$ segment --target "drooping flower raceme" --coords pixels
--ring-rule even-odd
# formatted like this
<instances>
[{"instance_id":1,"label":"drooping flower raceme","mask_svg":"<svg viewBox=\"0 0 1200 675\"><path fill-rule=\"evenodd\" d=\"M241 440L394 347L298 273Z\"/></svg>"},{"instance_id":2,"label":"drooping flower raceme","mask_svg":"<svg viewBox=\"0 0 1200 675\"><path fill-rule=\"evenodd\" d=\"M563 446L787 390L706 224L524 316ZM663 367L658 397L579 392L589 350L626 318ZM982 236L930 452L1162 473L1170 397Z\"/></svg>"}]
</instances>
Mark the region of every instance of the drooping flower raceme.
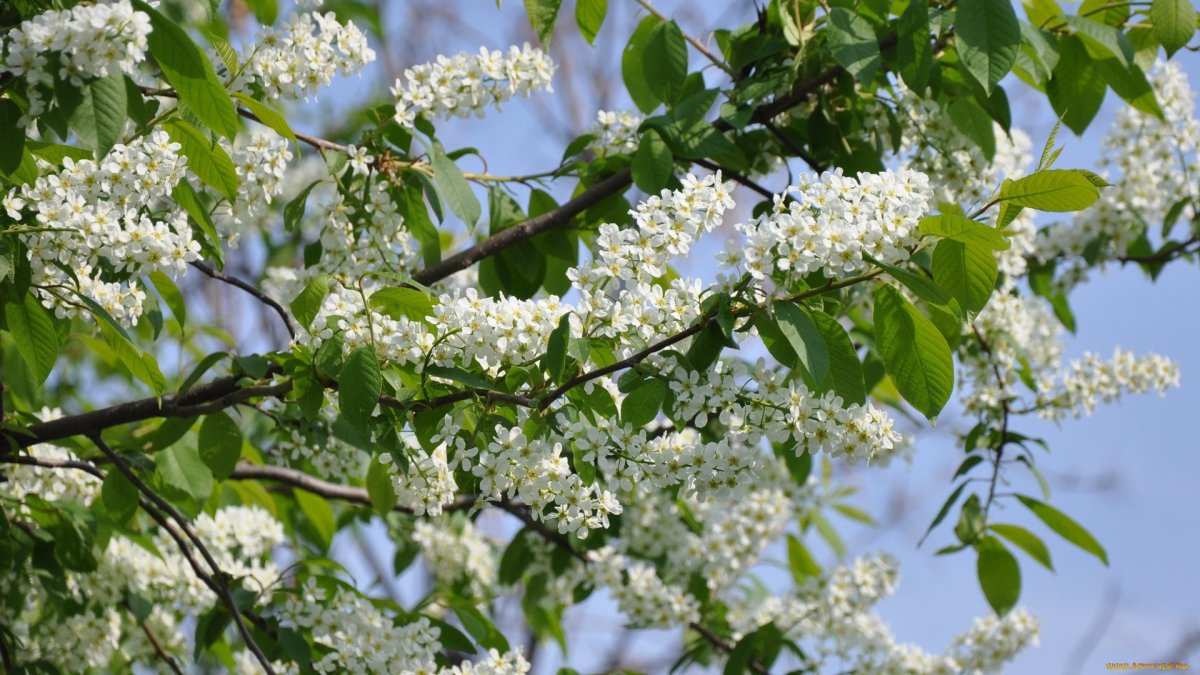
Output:
<instances>
[{"instance_id":1,"label":"drooping flower raceme","mask_svg":"<svg viewBox=\"0 0 1200 675\"><path fill-rule=\"evenodd\" d=\"M599 159L610 155L630 154L637 150L639 144L637 130L643 119L640 115L627 111L606 111L602 110L597 112L596 122L586 132L595 136L588 147Z\"/></svg>"},{"instance_id":2,"label":"drooping flower raceme","mask_svg":"<svg viewBox=\"0 0 1200 675\"><path fill-rule=\"evenodd\" d=\"M0 42L0 52L4 57L0 64L0 73L8 72L23 79L28 86L26 91L28 107L23 116L24 124L28 125L46 110L47 105L42 88L52 86L56 77L77 86L90 79L107 76L114 72L135 75L139 64L145 60L147 37L151 30L149 18L145 13L135 11L129 0L115 0L107 3L80 4L68 10L50 10L39 14L10 30Z\"/></svg>"},{"instance_id":3,"label":"drooping flower raceme","mask_svg":"<svg viewBox=\"0 0 1200 675\"><path fill-rule=\"evenodd\" d=\"M397 100L395 120L403 127L412 127L417 117L424 117L431 120L474 115L481 116L486 108L495 107L516 95L526 95L539 90L552 91L551 82L555 67L549 56L539 49L526 44L522 47L511 46L507 53L482 47L478 56L461 53L452 57L439 56L435 62L417 65L406 70L403 77L397 80L391 90Z\"/></svg>"},{"instance_id":4,"label":"drooping flower raceme","mask_svg":"<svg viewBox=\"0 0 1200 675\"><path fill-rule=\"evenodd\" d=\"M185 213L177 207L150 213L185 176L186 159L164 131L156 130L127 144L117 144L101 161L64 159L62 170L46 174L8 195L10 206L18 193L25 211L16 212L15 220L36 230L22 235L28 248L33 277L43 303L64 317L78 313L71 290L92 298L119 321L135 325L141 314L144 296L135 278L159 270L174 276L185 274L189 263L201 257Z\"/></svg>"},{"instance_id":5,"label":"drooping flower raceme","mask_svg":"<svg viewBox=\"0 0 1200 675\"><path fill-rule=\"evenodd\" d=\"M856 177L844 176L840 170L806 177L786 192L797 197L789 202L777 195L774 211L738 226L746 241L730 241L722 259L722 267L747 272L757 280L779 273L802 276L824 269L832 277L861 273L867 269L866 255L887 263L896 263L908 259L908 248L916 244L919 234L917 226L920 218L927 214L932 198L927 175L906 169L875 174L861 173Z\"/></svg>"},{"instance_id":6,"label":"drooping flower raceme","mask_svg":"<svg viewBox=\"0 0 1200 675\"><path fill-rule=\"evenodd\" d=\"M291 100L311 97L320 89L329 85L336 73L355 74L377 57L368 44L366 35L352 23L340 24L333 13L306 12L292 14L284 25L277 27L264 27L232 84L237 91L248 91L253 87L260 88L267 98Z\"/></svg>"}]
</instances>

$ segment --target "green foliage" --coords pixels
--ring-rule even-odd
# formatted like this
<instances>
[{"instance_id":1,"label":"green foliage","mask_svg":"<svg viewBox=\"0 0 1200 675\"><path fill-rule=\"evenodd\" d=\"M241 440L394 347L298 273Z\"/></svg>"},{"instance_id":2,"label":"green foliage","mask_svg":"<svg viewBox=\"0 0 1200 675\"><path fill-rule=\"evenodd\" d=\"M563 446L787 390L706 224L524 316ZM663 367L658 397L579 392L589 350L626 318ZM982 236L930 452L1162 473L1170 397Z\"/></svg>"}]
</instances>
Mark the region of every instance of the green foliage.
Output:
<instances>
[{"instance_id":1,"label":"green foliage","mask_svg":"<svg viewBox=\"0 0 1200 675\"><path fill-rule=\"evenodd\" d=\"M230 140L236 135L238 126L235 108L207 58L191 39L183 28L140 0L133 0L134 7L150 17L152 29L148 39L149 48L163 74L164 79L174 88L183 104L214 132Z\"/></svg>"},{"instance_id":2,"label":"green foliage","mask_svg":"<svg viewBox=\"0 0 1200 675\"><path fill-rule=\"evenodd\" d=\"M575 19L581 33L589 44L594 44L595 38L604 22L607 12L607 0L576 0Z\"/></svg>"},{"instance_id":3,"label":"green foliage","mask_svg":"<svg viewBox=\"0 0 1200 675\"><path fill-rule=\"evenodd\" d=\"M955 44L965 69L989 94L1011 69L1016 60L1021 40L1021 31L1012 3L1007 0L959 0L955 10Z\"/></svg>"},{"instance_id":4,"label":"green foliage","mask_svg":"<svg viewBox=\"0 0 1200 675\"><path fill-rule=\"evenodd\" d=\"M952 356L945 339L935 326L897 291L889 286L881 284L875 294L874 316L877 349L889 375L904 398L926 417L934 419L948 401L954 384Z\"/></svg>"}]
</instances>

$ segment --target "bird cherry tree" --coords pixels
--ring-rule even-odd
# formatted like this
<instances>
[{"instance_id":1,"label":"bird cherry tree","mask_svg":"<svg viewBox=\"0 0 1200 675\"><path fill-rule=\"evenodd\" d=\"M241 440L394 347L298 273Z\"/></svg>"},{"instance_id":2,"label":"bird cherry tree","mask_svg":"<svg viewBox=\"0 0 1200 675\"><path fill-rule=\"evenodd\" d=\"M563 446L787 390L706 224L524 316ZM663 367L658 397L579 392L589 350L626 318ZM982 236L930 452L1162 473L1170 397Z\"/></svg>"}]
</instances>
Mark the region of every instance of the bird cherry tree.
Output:
<instances>
[{"instance_id":1,"label":"bird cherry tree","mask_svg":"<svg viewBox=\"0 0 1200 675\"><path fill-rule=\"evenodd\" d=\"M740 672L993 672L1037 638L1038 621L1019 606L1022 562L1051 567L1051 550L1073 544L1108 562L1103 544L1055 505L1040 472L1043 442L1022 432L1026 419L1078 417L1125 395L1175 387L1179 370L1164 356L1121 351L1066 361L1062 337L1074 328L1069 294L1103 266L1137 264L1152 276L1200 251L1195 100L1172 56L1189 45L1198 21L1188 0L1088 1L1068 12L1054 0L770 0L747 25L685 26L645 0L631 35L599 34L611 9L605 0L534 0L470 12L525 12L538 45L497 45L408 65L364 107L326 120L314 105L334 81L374 62L386 29L370 3L255 0L227 4L140 0L13 0L0 7L0 274L3 411L0 456L0 661L12 673L175 672L527 673L539 644L573 647L562 613L593 596L608 597L630 627L673 630L681 666ZM844 478L902 459L921 463L920 439L954 397L963 457L926 535L975 571L991 610L944 648L900 644L872 607L895 590L898 569L887 553L842 561L834 514L869 521ZM476 172L478 150L446 146L439 134L451 118L481 117L514 97L551 97L558 65L545 49L555 31L619 42L621 79L635 110L601 112L562 149L560 163L520 177ZM1072 132L1087 129L1109 90L1126 105L1105 137L1102 167L1059 166L1057 138L1032 139L1015 125L1006 87L1039 91ZM429 574L418 602L403 603L333 561L336 534L382 526L398 553L378 574L389 582L420 559ZM766 558L786 559L793 584L771 592L751 582ZM272 321L250 349L212 323ZM1035 530L1002 521L997 503L1028 510L1044 527ZM259 28L230 32L228 17L249 10ZM217 286L253 303L211 301Z\"/></svg>"}]
</instances>

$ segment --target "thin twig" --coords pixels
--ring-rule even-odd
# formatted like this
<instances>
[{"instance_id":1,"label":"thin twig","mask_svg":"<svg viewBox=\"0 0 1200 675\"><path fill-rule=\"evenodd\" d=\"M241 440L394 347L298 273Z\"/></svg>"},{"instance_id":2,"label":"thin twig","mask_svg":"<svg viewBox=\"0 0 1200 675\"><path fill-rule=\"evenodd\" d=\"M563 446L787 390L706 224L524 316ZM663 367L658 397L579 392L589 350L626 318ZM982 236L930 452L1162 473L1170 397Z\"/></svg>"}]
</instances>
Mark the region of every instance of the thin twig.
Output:
<instances>
[{"instance_id":1,"label":"thin twig","mask_svg":"<svg viewBox=\"0 0 1200 675\"><path fill-rule=\"evenodd\" d=\"M172 655L166 651L158 637L148 624L148 621L137 621L143 632L147 638L159 659L164 662L171 671L176 675L183 675L183 672ZM125 601L124 606L132 614L133 610L129 603Z\"/></svg>"},{"instance_id":2,"label":"thin twig","mask_svg":"<svg viewBox=\"0 0 1200 675\"><path fill-rule=\"evenodd\" d=\"M769 190L748 177L742 174L705 159L693 159L693 163L715 172L719 172L738 183L754 191L768 199L772 199L776 194Z\"/></svg>"},{"instance_id":3,"label":"thin twig","mask_svg":"<svg viewBox=\"0 0 1200 675\"><path fill-rule=\"evenodd\" d=\"M517 224L500 232L472 247L450 257L415 274L412 280L427 286L443 279L509 247L545 231L565 225L584 210L597 204L607 197L622 191L631 184L631 170L627 168L598 182L579 195L555 209Z\"/></svg>"},{"instance_id":4,"label":"thin twig","mask_svg":"<svg viewBox=\"0 0 1200 675\"><path fill-rule=\"evenodd\" d=\"M263 480L286 485L329 499L367 506L373 505L367 490L326 481L299 470L271 465L238 463L230 476L233 480ZM464 496L442 506L443 512L466 510L474 506L477 498L470 496ZM398 502L392 510L407 513L414 513L413 509Z\"/></svg>"},{"instance_id":5,"label":"thin twig","mask_svg":"<svg viewBox=\"0 0 1200 675\"><path fill-rule=\"evenodd\" d=\"M294 340L296 336L296 331L289 314L281 304L253 285L239 278L217 270L204 261L193 261L190 265L212 278L234 286L246 292L271 308L280 316L284 323L290 337Z\"/></svg>"},{"instance_id":6,"label":"thin twig","mask_svg":"<svg viewBox=\"0 0 1200 675\"><path fill-rule=\"evenodd\" d=\"M703 55L716 66L728 74L732 79L737 80L738 76L736 72L718 56L713 53L702 43L695 37L685 32L680 31L684 38L688 42L699 52ZM671 20L653 7L648 0L636 0L636 2L661 21L666 22Z\"/></svg>"},{"instance_id":7,"label":"thin twig","mask_svg":"<svg viewBox=\"0 0 1200 675\"><path fill-rule=\"evenodd\" d=\"M227 584L226 575L202 541L191 530L186 521L173 506L159 495L144 482L120 456L105 443L98 433L90 438L100 450L155 508L151 511L158 510L170 517L200 553L211 571L211 588L226 605L247 647L255 656L268 675L275 675L273 667L251 634L242 617L242 613ZM182 541L177 540L184 555L188 556L188 547ZM164 521L159 523L170 532L171 528ZM199 573L198 565L193 568Z\"/></svg>"}]
</instances>

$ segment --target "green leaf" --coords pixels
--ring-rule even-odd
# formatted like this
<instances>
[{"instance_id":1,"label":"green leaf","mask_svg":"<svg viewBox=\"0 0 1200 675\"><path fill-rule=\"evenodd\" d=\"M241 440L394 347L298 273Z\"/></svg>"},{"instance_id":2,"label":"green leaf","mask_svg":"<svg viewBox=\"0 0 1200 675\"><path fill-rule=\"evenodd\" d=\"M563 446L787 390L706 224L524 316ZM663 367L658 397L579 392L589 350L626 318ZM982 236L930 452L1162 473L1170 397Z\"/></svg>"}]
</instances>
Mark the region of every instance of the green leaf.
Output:
<instances>
[{"instance_id":1,"label":"green leaf","mask_svg":"<svg viewBox=\"0 0 1200 675\"><path fill-rule=\"evenodd\" d=\"M1107 566L1108 560L1106 551L1096 539L1081 525L1054 507L1027 496L1016 495L1018 499L1052 530L1068 541L1097 557Z\"/></svg>"},{"instance_id":2,"label":"green leaf","mask_svg":"<svg viewBox=\"0 0 1200 675\"><path fill-rule=\"evenodd\" d=\"M243 440L242 434L236 423L225 412L216 412L205 417L199 429L198 442L199 453L202 459L212 472L214 478L219 481L224 480L231 475L241 455Z\"/></svg>"},{"instance_id":3,"label":"green leaf","mask_svg":"<svg viewBox=\"0 0 1200 675\"><path fill-rule=\"evenodd\" d=\"M843 326L833 317L823 312L814 312L812 316L823 338L828 351L830 364L828 381L832 389L847 404L864 404L867 397L861 363L851 340Z\"/></svg>"},{"instance_id":4,"label":"green leaf","mask_svg":"<svg viewBox=\"0 0 1200 675\"><path fill-rule=\"evenodd\" d=\"M509 646L507 640L488 618L465 600L458 598L449 599L449 604L468 633L485 649L494 649L503 653L509 651Z\"/></svg>"},{"instance_id":5,"label":"green leaf","mask_svg":"<svg viewBox=\"0 0 1200 675\"><path fill-rule=\"evenodd\" d=\"M5 313L8 329L13 338L17 351L28 366L37 384L43 383L52 371L58 356L59 346L58 335L50 315L32 293L26 293L19 304L11 300L5 304Z\"/></svg>"},{"instance_id":6,"label":"green leaf","mask_svg":"<svg viewBox=\"0 0 1200 675\"><path fill-rule=\"evenodd\" d=\"M834 59L848 72L865 84L872 81L881 64L879 44L871 25L866 19L850 10L840 7L833 7L828 16L827 36Z\"/></svg>"},{"instance_id":7,"label":"green leaf","mask_svg":"<svg viewBox=\"0 0 1200 675\"><path fill-rule=\"evenodd\" d=\"M814 381L819 382L824 379L829 370L830 360L829 353L822 334L806 309L795 303L785 302L774 305L774 311L779 329Z\"/></svg>"},{"instance_id":8,"label":"green leaf","mask_svg":"<svg viewBox=\"0 0 1200 675\"><path fill-rule=\"evenodd\" d=\"M953 214L941 214L925 217L920 220L919 227L922 233L926 235L936 236L961 242L967 244L983 246L995 250L1007 250L1011 244L1006 240L998 229L962 216Z\"/></svg>"},{"instance_id":9,"label":"green leaf","mask_svg":"<svg viewBox=\"0 0 1200 675\"><path fill-rule=\"evenodd\" d=\"M435 144L430 151L431 161L438 193L443 200L447 202L453 212L469 226L473 226L480 218L482 211L480 203L463 174L455 162L448 158L440 145Z\"/></svg>"},{"instance_id":10,"label":"green leaf","mask_svg":"<svg viewBox=\"0 0 1200 675\"><path fill-rule=\"evenodd\" d=\"M328 550L337 529L336 523L332 508L325 499L317 495L297 488L293 490L294 497L302 512L319 538L318 542L324 550Z\"/></svg>"},{"instance_id":11,"label":"green leaf","mask_svg":"<svg viewBox=\"0 0 1200 675\"><path fill-rule=\"evenodd\" d=\"M1187 45L1196 30L1197 14L1191 0L1152 0L1150 15L1155 36L1166 51L1169 59L1177 51Z\"/></svg>"},{"instance_id":12,"label":"green leaf","mask_svg":"<svg viewBox=\"0 0 1200 675\"><path fill-rule=\"evenodd\" d=\"M1020 594L1021 582L1019 566L1014 556L996 539L989 537L983 540L979 548L977 563L977 572L980 584L988 603L998 615L1005 615L1016 603Z\"/></svg>"},{"instance_id":13,"label":"green leaf","mask_svg":"<svg viewBox=\"0 0 1200 675\"><path fill-rule=\"evenodd\" d=\"M648 113L655 109L661 101L651 88L647 80L643 65L646 49L651 33L661 22L658 18L650 15L641 20L631 36L622 53L621 65L622 77L631 99L641 112Z\"/></svg>"},{"instance_id":14,"label":"green leaf","mask_svg":"<svg viewBox=\"0 0 1200 675\"><path fill-rule=\"evenodd\" d=\"M366 480L368 495L373 509L379 516L384 517L396 506L397 496L389 465L383 463L376 457L371 460Z\"/></svg>"},{"instance_id":15,"label":"green leaf","mask_svg":"<svg viewBox=\"0 0 1200 675\"><path fill-rule=\"evenodd\" d=\"M1021 41L1020 26L1011 2L1007 0L960 0L955 11L955 46L968 73L990 93L1011 69L1016 60Z\"/></svg>"},{"instance_id":16,"label":"green leaf","mask_svg":"<svg viewBox=\"0 0 1200 675\"><path fill-rule=\"evenodd\" d=\"M238 181L235 168L231 159L224 149L211 143L207 137L193 126L179 119L169 119L162 124L169 137L181 146L180 152L188 159L187 168L203 182L217 191L231 202L236 202Z\"/></svg>"},{"instance_id":17,"label":"green leaf","mask_svg":"<svg viewBox=\"0 0 1200 675\"><path fill-rule=\"evenodd\" d=\"M964 482L957 487L946 500L918 543L919 546L936 527L943 521L966 487L968 483Z\"/></svg>"},{"instance_id":18,"label":"green leaf","mask_svg":"<svg viewBox=\"0 0 1200 675\"><path fill-rule=\"evenodd\" d=\"M1051 169L1037 172L1018 180L1006 183L1002 188L1000 198L1015 205L1051 212L1073 212L1085 209L1099 199L1098 187L1083 173L1075 170L1059 169Z\"/></svg>"},{"instance_id":19,"label":"green leaf","mask_svg":"<svg viewBox=\"0 0 1200 675\"><path fill-rule=\"evenodd\" d=\"M621 404L621 420L623 424L631 424L635 430L652 421L657 415L666 395L668 388L665 382L656 378L649 378L641 381L635 388L628 392Z\"/></svg>"},{"instance_id":20,"label":"green leaf","mask_svg":"<svg viewBox=\"0 0 1200 675\"><path fill-rule=\"evenodd\" d=\"M245 0L246 4L250 7L258 21L263 26L271 26L276 20L278 13L278 5L277 0Z\"/></svg>"},{"instance_id":21,"label":"green leaf","mask_svg":"<svg viewBox=\"0 0 1200 675\"><path fill-rule=\"evenodd\" d=\"M1081 38L1072 34L1059 38L1059 60L1046 87L1046 92L1054 111L1071 130L1081 135L1101 108L1107 88L1105 81L1094 65Z\"/></svg>"},{"instance_id":22,"label":"green leaf","mask_svg":"<svg viewBox=\"0 0 1200 675\"><path fill-rule=\"evenodd\" d=\"M149 49L162 71L163 77L175 90L181 101L207 126L222 136L231 140L236 136L238 125L235 107L205 54L194 43L183 28L164 16L141 0L133 0L134 7L149 16L152 28L148 41Z\"/></svg>"},{"instance_id":23,"label":"green leaf","mask_svg":"<svg viewBox=\"0 0 1200 675\"><path fill-rule=\"evenodd\" d=\"M918 2L910 2L901 15L897 24L896 32L899 37L897 44L897 62L902 79L911 90L922 95L927 88L932 68L933 52L930 38L929 5Z\"/></svg>"},{"instance_id":24,"label":"green leaf","mask_svg":"<svg viewBox=\"0 0 1200 675\"><path fill-rule=\"evenodd\" d=\"M951 294L963 309L969 312L978 312L983 308L994 289L998 274L997 262L991 249L974 244L968 244L952 240L942 240L935 247L932 258L932 270L936 283Z\"/></svg>"},{"instance_id":25,"label":"green leaf","mask_svg":"<svg viewBox=\"0 0 1200 675\"><path fill-rule=\"evenodd\" d=\"M581 33L589 44L594 44L594 40L605 20L607 11L607 0L577 0L575 11L575 19Z\"/></svg>"},{"instance_id":26,"label":"green leaf","mask_svg":"<svg viewBox=\"0 0 1200 675\"><path fill-rule=\"evenodd\" d=\"M184 493L199 503L206 501L213 490L213 476L209 468L204 462L196 448L189 443L177 443L157 454L157 472L163 483Z\"/></svg>"},{"instance_id":27,"label":"green leaf","mask_svg":"<svg viewBox=\"0 0 1200 675\"><path fill-rule=\"evenodd\" d=\"M16 171L21 164L25 151L26 138L25 130L19 123L22 112L15 102L10 99L0 99L0 172L9 175Z\"/></svg>"},{"instance_id":28,"label":"green leaf","mask_svg":"<svg viewBox=\"0 0 1200 675\"><path fill-rule=\"evenodd\" d=\"M118 470L110 470L104 480L101 489L101 498L105 507L115 523L123 524L129 521L137 510L139 505L139 494L135 485L131 482Z\"/></svg>"},{"instance_id":29,"label":"green leaf","mask_svg":"<svg viewBox=\"0 0 1200 675\"><path fill-rule=\"evenodd\" d=\"M562 0L525 0L525 5L529 21L531 26L543 44L548 44L552 35Z\"/></svg>"},{"instance_id":30,"label":"green leaf","mask_svg":"<svg viewBox=\"0 0 1200 675\"><path fill-rule=\"evenodd\" d=\"M217 232L215 224L208 212L201 204L195 191L187 181L180 181L172 192L172 198L188 215L198 231L200 236L196 237L206 258L215 262L220 266L223 261L223 254L221 246L221 239Z\"/></svg>"},{"instance_id":31,"label":"green leaf","mask_svg":"<svg viewBox=\"0 0 1200 675\"><path fill-rule=\"evenodd\" d=\"M528 563L533 554L526 538L531 535L531 530L523 529L516 533L505 549L499 562L497 579L501 585L508 586L513 584L521 579L528 567Z\"/></svg>"},{"instance_id":32,"label":"green leaf","mask_svg":"<svg viewBox=\"0 0 1200 675\"><path fill-rule=\"evenodd\" d=\"M289 305L293 315L296 319L305 329L309 329L316 316L317 316L330 289L331 279L328 275L318 275L309 281L304 288Z\"/></svg>"},{"instance_id":33,"label":"green leaf","mask_svg":"<svg viewBox=\"0 0 1200 675\"><path fill-rule=\"evenodd\" d=\"M948 344L938 329L896 290L886 285L880 285L875 295L874 314L876 348L881 360L901 395L921 413L933 421L948 400L954 384L952 355Z\"/></svg>"},{"instance_id":34,"label":"green leaf","mask_svg":"<svg viewBox=\"0 0 1200 675\"><path fill-rule=\"evenodd\" d=\"M378 290L369 297L369 303L372 308L394 319L405 317L413 321L420 321L424 320L433 314L434 298L425 292L410 287L389 287Z\"/></svg>"},{"instance_id":35,"label":"green leaf","mask_svg":"<svg viewBox=\"0 0 1200 675\"><path fill-rule=\"evenodd\" d=\"M680 29L674 21L656 23L648 35L641 61L646 84L659 99L668 103L674 103L682 90L684 81L687 76L688 58L686 42Z\"/></svg>"},{"instance_id":36,"label":"green leaf","mask_svg":"<svg viewBox=\"0 0 1200 675\"><path fill-rule=\"evenodd\" d=\"M793 579L798 586L803 584L807 579L820 576L822 572L821 568L801 541L789 533L787 537L787 545L789 568L792 574Z\"/></svg>"},{"instance_id":37,"label":"green leaf","mask_svg":"<svg viewBox=\"0 0 1200 675\"><path fill-rule=\"evenodd\" d=\"M960 131L973 141L983 152L986 159L990 160L994 157L996 149L995 125L990 115L974 99L960 98L951 102L947 109L951 119Z\"/></svg>"},{"instance_id":38,"label":"green leaf","mask_svg":"<svg viewBox=\"0 0 1200 675\"><path fill-rule=\"evenodd\" d=\"M541 367L548 375L551 382L557 382L562 378L566 363L567 349L570 339L570 314L564 314L556 328L552 331L548 341L547 350L541 361Z\"/></svg>"},{"instance_id":39,"label":"green leaf","mask_svg":"<svg viewBox=\"0 0 1200 675\"><path fill-rule=\"evenodd\" d=\"M632 160L632 178L637 187L650 195L656 195L669 184L674 169L672 153L658 132L649 128L643 135Z\"/></svg>"},{"instance_id":40,"label":"green leaf","mask_svg":"<svg viewBox=\"0 0 1200 675\"><path fill-rule=\"evenodd\" d=\"M895 266L878 261L868 257L870 262L886 271L891 276L901 283L919 298L933 304L940 305L946 305L951 302L952 298L932 280L923 275Z\"/></svg>"},{"instance_id":41,"label":"green leaf","mask_svg":"<svg viewBox=\"0 0 1200 675\"><path fill-rule=\"evenodd\" d=\"M1024 528L1009 524L989 524L989 530L1006 539L1028 554L1035 560L1051 571L1054 569L1049 551L1042 540Z\"/></svg>"},{"instance_id":42,"label":"green leaf","mask_svg":"<svg viewBox=\"0 0 1200 675\"><path fill-rule=\"evenodd\" d=\"M1155 92L1143 72L1136 63L1125 67L1116 58L1108 58L1096 62L1094 66L1115 93L1135 109L1165 121L1163 112L1158 103Z\"/></svg>"},{"instance_id":43,"label":"green leaf","mask_svg":"<svg viewBox=\"0 0 1200 675\"><path fill-rule=\"evenodd\" d=\"M171 311L182 332L186 323L187 317L186 304L177 285L160 270L155 270L150 275L151 281Z\"/></svg>"},{"instance_id":44,"label":"green leaf","mask_svg":"<svg viewBox=\"0 0 1200 675\"><path fill-rule=\"evenodd\" d=\"M244 93L238 92L233 94L261 123L273 130L281 137L291 141L299 151L299 142L284 115L268 105L257 100Z\"/></svg>"},{"instance_id":45,"label":"green leaf","mask_svg":"<svg viewBox=\"0 0 1200 675\"><path fill-rule=\"evenodd\" d=\"M1122 32L1115 28L1085 17L1075 16L1066 16L1062 18L1066 24L1075 30L1076 35L1080 37L1096 60L1113 57L1119 60L1123 66L1127 67L1133 64L1134 54L1132 46Z\"/></svg>"},{"instance_id":46,"label":"green leaf","mask_svg":"<svg viewBox=\"0 0 1200 675\"><path fill-rule=\"evenodd\" d=\"M382 391L382 377L377 357L374 351L368 347L358 347L346 359L339 376L339 407L344 418L360 431L366 428L369 418L377 405Z\"/></svg>"},{"instance_id":47,"label":"green leaf","mask_svg":"<svg viewBox=\"0 0 1200 675\"><path fill-rule=\"evenodd\" d=\"M103 317L97 324L105 341L113 352L134 377L146 384L158 395L165 391L166 381L154 358L134 345L124 331L105 311ZM104 311L96 305L93 312L98 308Z\"/></svg>"},{"instance_id":48,"label":"green leaf","mask_svg":"<svg viewBox=\"0 0 1200 675\"><path fill-rule=\"evenodd\" d=\"M79 106L73 110L69 122L71 129L75 131L81 141L92 148L98 160L104 157L120 139L125 126L127 114L127 99L124 76L118 69L113 69L109 76L97 79L83 86L81 90L82 96Z\"/></svg>"}]
</instances>

